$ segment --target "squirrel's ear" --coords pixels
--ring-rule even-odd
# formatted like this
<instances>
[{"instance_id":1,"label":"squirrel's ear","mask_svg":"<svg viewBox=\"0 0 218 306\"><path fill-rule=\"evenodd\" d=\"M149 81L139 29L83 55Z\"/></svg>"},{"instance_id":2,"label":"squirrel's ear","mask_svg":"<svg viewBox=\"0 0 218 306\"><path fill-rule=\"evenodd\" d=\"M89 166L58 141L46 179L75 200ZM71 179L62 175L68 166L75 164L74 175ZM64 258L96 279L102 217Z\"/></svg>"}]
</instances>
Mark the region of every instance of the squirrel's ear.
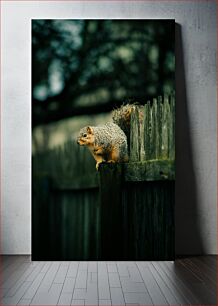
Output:
<instances>
[{"instance_id":1,"label":"squirrel's ear","mask_svg":"<svg viewBox=\"0 0 218 306\"><path fill-rule=\"evenodd\" d=\"M93 128L89 126L87 127L87 131L89 134L93 134Z\"/></svg>"}]
</instances>

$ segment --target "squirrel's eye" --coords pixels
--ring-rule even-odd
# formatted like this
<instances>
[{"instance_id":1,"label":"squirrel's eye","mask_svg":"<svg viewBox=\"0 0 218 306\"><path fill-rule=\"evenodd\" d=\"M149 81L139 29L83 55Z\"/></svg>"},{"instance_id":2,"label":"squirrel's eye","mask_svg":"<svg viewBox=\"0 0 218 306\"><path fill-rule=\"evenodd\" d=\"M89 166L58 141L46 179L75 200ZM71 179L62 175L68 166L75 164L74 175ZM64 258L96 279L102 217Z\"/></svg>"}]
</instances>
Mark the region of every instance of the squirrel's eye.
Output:
<instances>
[{"instance_id":1,"label":"squirrel's eye","mask_svg":"<svg viewBox=\"0 0 218 306\"><path fill-rule=\"evenodd\" d=\"M84 132L83 137L86 137L88 135L85 133Z\"/></svg>"}]
</instances>

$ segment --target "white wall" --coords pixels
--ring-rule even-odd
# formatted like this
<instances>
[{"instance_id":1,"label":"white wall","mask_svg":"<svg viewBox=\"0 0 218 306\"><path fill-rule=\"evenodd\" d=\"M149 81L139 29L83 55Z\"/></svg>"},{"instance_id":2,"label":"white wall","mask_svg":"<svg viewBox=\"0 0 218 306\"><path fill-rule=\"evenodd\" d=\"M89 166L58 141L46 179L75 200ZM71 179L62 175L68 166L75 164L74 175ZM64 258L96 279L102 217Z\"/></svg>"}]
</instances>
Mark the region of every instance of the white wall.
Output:
<instances>
[{"instance_id":1,"label":"white wall","mask_svg":"<svg viewBox=\"0 0 218 306\"><path fill-rule=\"evenodd\" d=\"M31 40L31 18L148 18L174 18L181 27L177 33L177 52L180 56L177 60L177 94L177 145L176 230L176 253L217 253L216 224L217 213L216 206L216 83L216 1L134 1L130 2L98 1L58 1L30 1L3 1L2 6L2 64L1 68L2 78L2 104L1 108L2 126L2 170L1 239L1 251L5 254L29 254L31 250L31 130L30 126L31 110L31 60L30 56ZM184 59L184 72L182 65Z\"/></svg>"}]
</instances>

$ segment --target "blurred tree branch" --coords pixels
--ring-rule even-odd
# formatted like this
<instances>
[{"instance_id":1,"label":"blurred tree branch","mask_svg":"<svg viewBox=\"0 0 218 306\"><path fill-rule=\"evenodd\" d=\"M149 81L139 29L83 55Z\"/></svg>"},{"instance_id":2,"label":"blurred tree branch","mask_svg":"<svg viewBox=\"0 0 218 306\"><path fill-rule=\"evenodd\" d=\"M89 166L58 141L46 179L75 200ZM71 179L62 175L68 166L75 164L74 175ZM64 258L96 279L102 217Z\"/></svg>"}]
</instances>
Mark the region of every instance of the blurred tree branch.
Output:
<instances>
[{"instance_id":1,"label":"blurred tree branch","mask_svg":"<svg viewBox=\"0 0 218 306\"><path fill-rule=\"evenodd\" d=\"M166 84L173 89L174 85L174 23L169 21L121 20L33 20L32 25L32 93L32 123L33 127L78 115L99 113L109 111L116 105L119 106L126 98L144 99L162 93L165 89ZM89 97L96 103L86 104ZM102 89L101 94L98 93Z\"/></svg>"}]
</instances>

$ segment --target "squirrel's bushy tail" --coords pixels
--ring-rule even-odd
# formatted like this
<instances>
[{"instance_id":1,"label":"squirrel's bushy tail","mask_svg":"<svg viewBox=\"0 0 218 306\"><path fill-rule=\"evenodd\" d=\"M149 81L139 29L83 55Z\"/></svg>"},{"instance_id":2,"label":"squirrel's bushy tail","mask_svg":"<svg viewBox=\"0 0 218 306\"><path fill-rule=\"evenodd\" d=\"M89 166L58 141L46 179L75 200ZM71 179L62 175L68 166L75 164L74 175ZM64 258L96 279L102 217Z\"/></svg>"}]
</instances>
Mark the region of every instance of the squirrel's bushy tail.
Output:
<instances>
[{"instance_id":1,"label":"squirrel's bushy tail","mask_svg":"<svg viewBox=\"0 0 218 306\"><path fill-rule=\"evenodd\" d=\"M113 122L116 124L123 130L127 137L128 137L130 132L130 128L131 114L137 104L132 103L130 104L122 105L122 106L118 108L113 110L112 115Z\"/></svg>"}]
</instances>

